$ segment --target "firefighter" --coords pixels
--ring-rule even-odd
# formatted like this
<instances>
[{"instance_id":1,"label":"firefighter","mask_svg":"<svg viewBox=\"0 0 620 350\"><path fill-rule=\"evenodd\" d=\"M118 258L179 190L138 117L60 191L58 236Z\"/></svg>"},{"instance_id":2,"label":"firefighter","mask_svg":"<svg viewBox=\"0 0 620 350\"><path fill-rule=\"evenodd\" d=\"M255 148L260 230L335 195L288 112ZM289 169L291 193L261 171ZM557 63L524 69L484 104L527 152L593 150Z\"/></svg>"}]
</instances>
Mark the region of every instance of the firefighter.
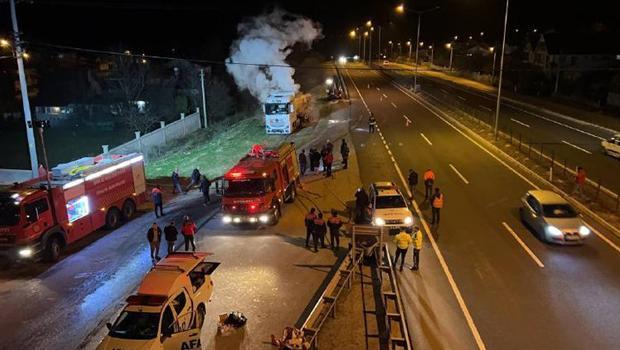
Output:
<instances>
[{"instance_id":1,"label":"firefighter","mask_svg":"<svg viewBox=\"0 0 620 350\"><path fill-rule=\"evenodd\" d=\"M409 187L412 197L412 199L415 193L415 189L418 183L418 174L413 169L409 169L408 182Z\"/></svg>"},{"instance_id":2,"label":"firefighter","mask_svg":"<svg viewBox=\"0 0 620 350\"><path fill-rule=\"evenodd\" d=\"M151 193L151 197L154 207L154 211L157 218L161 217L159 216L164 216L163 209L163 195L161 190L161 186L158 184L153 188Z\"/></svg>"},{"instance_id":3,"label":"firefighter","mask_svg":"<svg viewBox=\"0 0 620 350\"><path fill-rule=\"evenodd\" d=\"M174 250L174 245L177 239L178 233L178 231L173 220L168 225L164 227L164 235L167 242L167 250L168 254L172 253Z\"/></svg>"},{"instance_id":4,"label":"firefighter","mask_svg":"<svg viewBox=\"0 0 620 350\"><path fill-rule=\"evenodd\" d=\"M435 192L433 196L431 201L432 207L432 218L431 223L432 225L437 224L439 224L440 218L440 211L443 206L444 200L443 194L441 193L439 188L435 188Z\"/></svg>"},{"instance_id":5,"label":"firefighter","mask_svg":"<svg viewBox=\"0 0 620 350\"><path fill-rule=\"evenodd\" d=\"M417 225L413 229L413 265L410 269L416 271L419 269L419 254L422 247L423 235L421 231Z\"/></svg>"},{"instance_id":6,"label":"firefighter","mask_svg":"<svg viewBox=\"0 0 620 350\"><path fill-rule=\"evenodd\" d=\"M376 128L377 123L373 113L371 112L369 116L368 121L369 133L374 133Z\"/></svg>"},{"instance_id":7,"label":"firefighter","mask_svg":"<svg viewBox=\"0 0 620 350\"><path fill-rule=\"evenodd\" d=\"M172 173L171 177L173 185L173 189L172 193L174 194L178 192L178 193L182 193L184 192L181 186L180 181L179 172L178 168L175 168L175 169Z\"/></svg>"},{"instance_id":8,"label":"firefighter","mask_svg":"<svg viewBox=\"0 0 620 350\"><path fill-rule=\"evenodd\" d=\"M317 217L316 214L316 210L315 208L311 208L309 212L306 216L305 218L306 234L306 243L305 245L308 249L309 245L309 240L311 235L314 243L315 250L317 250L317 238L314 234L314 230L313 225L314 225L314 221Z\"/></svg>"},{"instance_id":9,"label":"firefighter","mask_svg":"<svg viewBox=\"0 0 620 350\"><path fill-rule=\"evenodd\" d=\"M210 201L210 191L211 181L204 175L202 175L201 178L199 187L201 192L202 192L204 200L203 206L206 206Z\"/></svg>"},{"instance_id":10,"label":"firefighter","mask_svg":"<svg viewBox=\"0 0 620 350\"><path fill-rule=\"evenodd\" d=\"M425 188L425 201L429 199L430 198L432 194L432 190L435 179L435 175L433 171L429 168L424 173L423 177Z\"/></svg>"},{"instance_id":11,"label":"firefighter","mask_svg":"<svg viewBox=\"0 0 620 350\"><path fill-rule=\"evenodd\" d=\"M199 170L199 167L196 167L192 172L191 177L191 181L186 188L186 192L187 192L193 188L194 186L199 185L201 177L201 174Z\"/></svg>"},{"instance_id":12,"label":"firefighter","mask_svg":"<svg viewBox=\"0 0 620 350\"><path fill-rule=\"evenodd\" d=\"M325 237L327 229L325 221L323 218L323 213L319 212L317 217L314 221L313 226L313 234L315 238L315 251L319 251L318 250L316 246L316 242L319 241L321 246L321 248L326 248L325 241Z\"/></svg>"},{"instance_id":13,"label":"firefighter","mask_svg":"<svg viewBox=\"0 0 620 350\"><path fill-rule=\"evenodd\" d=\"M185 251L189 251L189 247L190 243L192 247L192 251L195 251L196 249L194 237L197 228L195 224L192 220L189 215L186 215L183 222L181 232L184 237Z\"/></svg>"},{"instance_id":14,"label":"firefighter","mask_svg":"<svg viewBox=\"0 0 620 350\"><path fill-rule=\"evenodd\" d=\"M407 251L413 240L410 234L409 235L403 227L400 231L394 238L394 242L397 247L393 264L395 269L398 260L401 256L401 262L399 270L402 271Z\"/></svg>"},{"instance_id":15,"label":"firefighter","mask_svg":"<svg viewBox=\"0 0 620 350\"><path fill-rule=\"evenodd\" d=\"M147 239L149 242L151 259L154 261L160 260L159 253L161 238L161 234L162 234L161 230L155 222L154 222L147 232Z\"/></svg>"},{"instance_id":16,"label":"firefighter","mask_svg":"<svg viewBox=\"0 0 620 350\"><path fill-rule=\"evenodd\" d=\"M340 237L340 229L343 223L335 209L331 209L331 216L328 220L327 224L330 230L330 237L332 249L335 250L339 249Z\"/></svg>"},{"instance_id":17,"label":"firefighter","mask_svg":"<svg viewBox=\"0 0 620 350\"><path fill-rule=\"evenodd\" d=\"M332 175L333 155L334 154L330 151L328 151L324 157L323 160L325 171L325 176L327 177L331 177Z\"/></svg>"},{"instance_id":18,"label":"firefighter","mask_svg":"<svg viewBox=\"0 0 620 350\"><path fill-rule=\"evenodd\" d=\"M342 139L341 148L340 146L340 151L342 158L343 169L347 169L348 167L348 159L349 153L350 151L345 139Z\"/></svg>"},{"instance_id":19,"label":"firefighter","mask_svg":"<svg viewBox=\"0 0 620 350\"><path fill-rule=\"evenodd\" d=\"M304 148L302 150L298 157L299 160L300 170L302 176L305 175L306 170L307 166L307 159Z\"/></svg>"}]
</instances>

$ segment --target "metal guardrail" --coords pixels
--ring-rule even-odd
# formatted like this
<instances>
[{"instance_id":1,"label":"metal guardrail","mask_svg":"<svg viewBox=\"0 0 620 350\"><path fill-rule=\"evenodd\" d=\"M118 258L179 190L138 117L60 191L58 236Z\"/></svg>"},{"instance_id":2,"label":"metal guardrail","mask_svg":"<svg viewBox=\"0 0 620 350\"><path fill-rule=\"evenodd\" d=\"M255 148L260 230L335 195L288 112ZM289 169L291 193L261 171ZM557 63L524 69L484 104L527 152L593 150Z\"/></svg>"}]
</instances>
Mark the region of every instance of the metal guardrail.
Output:
<instances>
[{"instance_id":1,"label":"metal guardrail","mask_svg":"<svg viewBox=\"0 0 620 350\"><path fill-rule=\"evenodd\" d=\"M411 341L409 337L407 322L404 313L402 301L390 255L387 243L382 246L384 260L380 268L381 274L387 274L389 283L390 290L382 291L382 298L386 312L386 326L389 332L389 336L388 341L390 349L402 349L409 350L413 349Z\"/></svg>"}]
</instances>

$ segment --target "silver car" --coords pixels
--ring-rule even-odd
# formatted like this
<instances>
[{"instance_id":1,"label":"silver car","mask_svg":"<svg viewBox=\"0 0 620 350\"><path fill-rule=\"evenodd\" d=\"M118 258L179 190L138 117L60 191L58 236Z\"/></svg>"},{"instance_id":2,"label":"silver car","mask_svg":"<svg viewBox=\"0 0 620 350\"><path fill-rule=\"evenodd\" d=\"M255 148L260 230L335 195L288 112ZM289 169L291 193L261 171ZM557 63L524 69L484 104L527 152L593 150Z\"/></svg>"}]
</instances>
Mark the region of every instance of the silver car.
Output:
<instances>
[{"instance_id":1,"label":"silver car","mask_svg":"<svg viewBox=\"0 0 620 350\"><path fill-rule=\"evenodd\" d=\"M590 229L585 225L578 212L571 206L569 202L559 195L551 191L543 190L529 190L522 199L522 206L520 209L520 216L522 221L533 230L542 241L560 244L582 244L584 239L590 234Z\"/></svg>"}]
</instances>

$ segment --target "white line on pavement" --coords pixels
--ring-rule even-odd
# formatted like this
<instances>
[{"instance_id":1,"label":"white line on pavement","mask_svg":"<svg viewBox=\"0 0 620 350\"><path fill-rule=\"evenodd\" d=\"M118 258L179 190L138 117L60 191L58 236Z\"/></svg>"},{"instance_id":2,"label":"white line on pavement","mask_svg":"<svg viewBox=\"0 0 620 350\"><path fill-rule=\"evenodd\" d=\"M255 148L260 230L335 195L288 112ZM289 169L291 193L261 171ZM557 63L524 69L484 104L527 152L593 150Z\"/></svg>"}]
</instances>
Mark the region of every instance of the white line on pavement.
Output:
<instances>
[{"instance_id":1,"label":"white line on pavement","mask_svg":"<svg viewBox=\"0 0 620 350\"><path fill-rule=\"evenodd\" d=\"M534 261L539 267L543 268L545 266L544 265L541 261L530 249L518 236L514 231L506 222L502 222L503 225L506 229L515 239L528 254Z\"/></svg>"},{"instance_id":2,"label":"white line on pavement","mask_svg":"<svg viewBox=\"0 0 620 350\"><path fill-rule=\"evenodd\" d=\"M513 118L510 118L510 120L516 123L526 127L529 128L530 128L530 125Z\"/></svg>"},{"instance_id":3,"label":"white line on pavement","mask_svg":"<svg viewBox=\"0 0 620 350\"><path fill-rule=\"evenodd\" d=\"M466 101L466 98L459 95L456 95L456 97L464 101Z\"/></svg>"},{"instance_id":4,"label":"white line on pavement","mask_svg":"<svg viewBox=\"0 0 620 350\"><path fill-rule=\"evenodd\" d=\"M566 124L534 113L528 111L514 106L513 106L508 105L512 108L533 116L550 122L564 127L578 132L592 137L601 140L601 141L606 139L596 135Z\"/></svg>"},{"instance_id":5,"label":"white line on pavement","mask_svg":"<svg viewBox=\"0 0 620 350\"><path fill-rule=\"evenodd\" d=\"M391 101L391 105L395 108L397 108L396 104L392 102Z\"/></svg>"},{"instance_id":6,"label":"white line on pavement","mask_svg":"<svg viewBox=\"0 0 620 350\"><path fill-rule=\"evenodd\" d=\"M389 97L385 94L383 94L381 95L385 98L387 98Z\"/></svg>"},{"instance_id":7,"label":"white line on pavement","mask_svg":"<svg viewBox=\"0 0 620 350\"><path fill-rule=\"evenodd\" d=\"M444 89L441 89L439 90L445 94L448 94L448 92Z\"/></svg>"},{"instance_id":8,"label":"white line on pavement","mask_svg":"<svg viewBox=\"0 0 620 350\"><path fill-rule=\"evenodd\" d=\"M566 144L572 147L588 154L592 154L591 152L583 148L568 142L564 140L562 140L562 143Z\"/></svg>"},{"instance_id":9,"label":"white line on pavement","mask_svg":"<svg viewBox=\"0 0 620 350\"><path fill-rule=\"evenodd\" d=\"M469 182L455 167L451 164L449 164L450 168L458 175L465 184L469 184Z\"/></svg>"},{"instance_id":10,"label":"white line on pavement","mask_svg":"<svg viewBox=\"0 0 620 350\"><path fill-rule=\"evenodd\" d=\"M595 229L589 225L587 225L590 229L593 232L601 239L609 245L618 252L620 253L620 247L614 243L605 236Z\"/></svg>"},{"instance_id":11,"label":"white line on pavement","mask_svg":"<svg viewBox=\"0 0 620 350\"><path fill-rule=\"evenodd\" d=\"M380 88L378 87L375 88L377 89L375 90L380 91Z\"/></svg>"},{"instance_id":12,"label":"white line on pavement","mask_svg":"<svg viewBox=\"0 0 620 350\"><path fill-rule=\"evenodd\" d=\"M403 115L404 119L406 119L407 123L412 123L412 121L406 116L408 115Z\"/></svg>"},{"instance_id":13,"label":"white line on pavement","mask_svg":"<svg viewBox=\"0 0 620 350\"><path fill-rule=\"evenodd\" d=\"M479 107L490 112L494 112L492 111L494 110L486 106L480 105L479 106Z\"/></svg>"},{"instance_id":14,"label":"white line on pavement","mask_svg":"<svg viewBox=\"0 0 620 350\"><path fill-rule=\"evenodd\" d=\"M421 137L424 138L425 141L431 146L432 146L432 142L422 133L420 133Z\"/></svg>"}]
</instances>

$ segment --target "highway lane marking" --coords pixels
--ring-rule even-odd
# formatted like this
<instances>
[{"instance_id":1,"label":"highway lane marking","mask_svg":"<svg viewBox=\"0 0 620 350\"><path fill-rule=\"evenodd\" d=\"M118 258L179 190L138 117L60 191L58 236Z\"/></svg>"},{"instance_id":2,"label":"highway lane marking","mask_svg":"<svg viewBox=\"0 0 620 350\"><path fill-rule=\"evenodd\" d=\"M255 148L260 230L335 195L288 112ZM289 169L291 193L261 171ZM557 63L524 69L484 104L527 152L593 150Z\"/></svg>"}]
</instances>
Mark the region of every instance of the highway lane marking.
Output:
<instances>
[{"instance_id":1,"label":"highway lane marking","mask_svg":"<svg viewBox=\"0 0 620 350\"><path fill-rule=\"evenodd\" d=\"M451 164L449 164L449 166L461 179L465 184L469 184L469 182L455 167Z\"/></svg>"},{"instance_id":2,"label":"highway lane marking","mask_svg":"<svg viewBox=\"0 0 620 350\"><path fill-rule=\"evenodd\" d=\"M397 108L397 107L395 103L393 102L391 102L391 104L396 110Z\"/></svg>"},{"instance_id":3,"label":"highway lane marking","mask_svg":"<svg viewBox=\"0 0 620 350\"><path fill-rule=\"evenodd\" d=\"M420 133L421 137L431 146L432 146L432 142L422 133Z\"/></svg>"},{"instance_id":4,"label":"highway lane marking","mask_svg":"<svg viewBox=\"0 0 620 350\"><path fill-rule=\"evenodd\" d=\"M459 95L456 95L456 97L464 101L466 101L466 98L463 97Z\"/></svg>"},{"instance_id":5,"label":"highway lane marking","mask_svg":"<svg viewBox=\"0 0 620 350\"><path fill-rule=\"evenodd\" d=\"M581 151L591 155L592 153L589 151L583 148L568 142L564 140L561 141L561 142L570 146Z\"/></svg>"},{"instance_id":6,"label":"highway lane marking","mask_svg":"<svg viewBox=\"0 0 620 350\"><path fill-rule=\"evenodd\" d=\"M593 232L601 239L609 245L619 253L620 253L620 247L614 243L609 239L591 226L586 223L586 226Z\"/></svg>"},{"instance_id":7,"label":"highway lane marking","mask_svg":"<svg viewBox=\"0 0 620 350\"><path fill-rule=\"evenodd\" d=\"M516 119L512 118L510 118L510 120L525 127L530 128L530 125Z\"/></svg>"},{"instance_id":8,"label":"highway lane marking","mask_svg":"<svg viewBox=\"0 0 620 350\"><path fill-rule=\"evenodd\" d=\"M502 222L502 224L506 229L514 238L521 246L534 261L540 268L544 268L544 264L541 261L533 252L518 236L514 231L506 222Z\"/></svg>"},{"instance_id":9,"label":"highway lane marking","mask_svg":"<svg viewBox=\"0 0 620 350\"><path fill-rule=\"evenodd\" d=\"M443 271L447 278L452 291L463 314L470 330L479 349L480 350L486 350L486 347L476 326L472 316L459 289L453 276L450 271L448 266L432 234L428 234L431 232L429 227L416 201L414 199L412 203L417 214L424 228L427 233L427 236L439 261ZM393 164L400 178L409 197L413 197L407 182L395 159L393 160ZM368 112L370 113L370 110L356 84L347 69L349 77ZM381 130L377 127L379 134L383 137ZM389 149L389 145L385 144L386 149Z\"/></svg>"},{"instance_id":10,"label":"highway lane marking","mask_svg":"<svg viewBox=\"0 0 620 350\"><path fill-rule=\"evenodd\" d=\"M445 89L441 88L440 87L440 91L444 93L445 94L449 94Z\"/></svg>"},{"instance_id":11,"label":"highway lane marking","mask_svg":"<svg viewBox=\"0 0 620 350\"><path fill-rule=\"evenodd\" d=\"M383 94L381 95L385 98L387 98L389 97L385 94Z\"/></svg>"},{"instance_id":12,"label":"highway lane marking","mask_svg":"<svg viewBox=\"0 0 620 350\"><path fill-rule=\"evenodd\" d=\"M410 124L413 122L406 116L408 115L403 115L404 120L405 119L408 124Z\"/></svg>"},{"instance_id":13,"label":"highway lane marking","mask_svg":"<svg viewBox=\"0 0 620 350\"><path fill-rule=\"evenodd\" d=\"M486 106L480 105L479 106L479 107L490 112L494 112L492 111L494 110Z\"/></svg>"},{"instance_id":14,"label":"highway lane marking","mask_svg":"<svg viewBox=\"0 0 620 350\"><path fill-rule=\"evenodd\" d=\"M380 88L378 87L375 88L377 89L375 90L380 91Z\"/></svg>"}]
</instances>

